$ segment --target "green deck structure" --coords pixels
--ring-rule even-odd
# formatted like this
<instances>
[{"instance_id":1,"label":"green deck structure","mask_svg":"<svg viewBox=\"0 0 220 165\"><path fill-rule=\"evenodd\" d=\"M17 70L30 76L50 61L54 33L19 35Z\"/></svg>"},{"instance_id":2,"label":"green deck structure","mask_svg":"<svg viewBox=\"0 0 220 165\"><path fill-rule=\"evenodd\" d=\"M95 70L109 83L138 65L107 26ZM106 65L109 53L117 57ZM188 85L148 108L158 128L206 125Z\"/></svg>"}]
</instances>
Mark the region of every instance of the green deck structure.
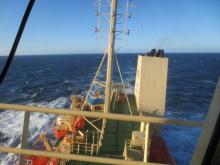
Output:
<instances>
[{"instance_id":1,"label":"green deck structure","mask_svg":"<svg viewBox=\"0 0 220 165\"><path fill-rule=\"evenodd\" d=\"M111 120L107 120L103 142L99 152L99 156L106 157L114 158L123 159L123 156L122 156L124 148L125 140L131 138L131 134L133 130L139 130L139 128L140 124L138 123L131 122L127 122ZM113 104L112 102L111 109L111 113L126 114L130 115L126 99L125 99L123 103L117 103L116 102L115 107L113 112ZM128 95L128 97L131 107L133 115L137 115L137 110L134 95ZM66 165L87 165L87 164L91 165L95 165L95 164L84 162L73 161L69 161ZM111 99L114 100L114 99L115 98Z\"/></svg>"}]
</instances>

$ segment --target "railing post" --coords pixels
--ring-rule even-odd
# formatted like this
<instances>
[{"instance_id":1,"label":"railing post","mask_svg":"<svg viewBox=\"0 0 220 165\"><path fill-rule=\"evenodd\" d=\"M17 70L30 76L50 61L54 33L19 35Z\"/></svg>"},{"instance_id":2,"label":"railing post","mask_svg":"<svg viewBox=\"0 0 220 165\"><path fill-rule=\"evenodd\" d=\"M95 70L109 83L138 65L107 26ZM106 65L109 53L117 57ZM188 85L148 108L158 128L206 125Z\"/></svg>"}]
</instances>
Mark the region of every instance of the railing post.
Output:
<instances>
[{"instance_id":1,"label":"railing post","mask_svg":"<svg viewBox=\"0 0 220 165\"><path fill-rule=\"evenodd\" d=\"M27 112L27 110L24 114L23 130L22 135L21 143L21 147L22 149L26 149L27 145L28 137L29 121L30 121L30 112ZM24 165L25 164L24 161L24 156L22 155L20 155L20 165Z\"/></svg>"},{"instance_id":2,"label":"railing post","mask_svg":"<svg viewBox=\"0 0 220 165\"><path fill-rule=\"evenodd\" d=\"M78 147L77 154L79 154L80 147L80 143L78 143Z\"/></svg>"},{"instance_id":3,"label":"railing post","mask_svg":"<svg viewBox=\"0 0 220 165\"><path fill-rule=\"evenodd\" d=\"M87 155L87 151L88 143L87 145L88 142L88 138L87 140L88 136L87 138L88 134L88 129L86 132L86 141L85 152Z\"/></svg>"},{"instance_id":4,"label":"railing post","mask_svg":"<svg viewBox=\"0 0 220 165\"><path fill-rule=\"evenodd\" d=\"M219 164L219 142L219 133L220 113L220 78L219 78L211 103L206 119L199 138L198 142L191 161L190 165L205 164Z\"/></svg>"},{"instance_id":5,"label":"railing post","mask_svg":"<svg viewBox=\"0 0 220 165\"><path fill-rule=\"evenodd\" d=\"M145 132L145 125L147 125L143 122L141 122L140 125L140 132Z\"/></svg>"},{"instance_id":6,"label":"railing post","mask_svg":"<svg viewBox=\"0 0 220 165\"><path fill-rule=\"evenodd\" d=\"M98 130L96 135L97 135L96 150L96 154L98 157L99 149L99 133Z\"/></svg>"},{"instance_id":7,"label":"railing post","mask_svg":"<svg viewBox=\"0 0 220 165\"><path fill-rule=\"evenodd\" d=\"M127 153L127 141L125 139L125 143L124 152L125 160L128 160Z\"/></svg>"},{"instance_id":8,"label":"railing post","mask_svg":"<svg viewBox=\"0 0 220 165\"><path fill-rule=\"evenodd\" d=\"M72 132L72 152L74 155L74 134Z\"/></svg>"},{"instance_id":9,"label":"railing post","mask_svg":"<svg viewBox=\"0 0 220 165\"><path fill-rule=\"evenodd\" d=\"M149 141L149 123L147 123L145 127L145 136L144 151L144 160L143 160L146 164L148 161L148 155Z\"/></svg>"}]
</instances>

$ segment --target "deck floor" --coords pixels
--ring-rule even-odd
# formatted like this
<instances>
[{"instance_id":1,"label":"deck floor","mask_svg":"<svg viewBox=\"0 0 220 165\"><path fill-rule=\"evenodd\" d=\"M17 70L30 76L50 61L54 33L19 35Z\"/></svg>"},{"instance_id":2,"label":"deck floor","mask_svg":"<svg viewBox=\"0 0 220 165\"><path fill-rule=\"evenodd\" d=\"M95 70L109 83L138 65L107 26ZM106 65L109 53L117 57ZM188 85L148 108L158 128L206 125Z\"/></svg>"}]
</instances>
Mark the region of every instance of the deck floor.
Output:
<instances>
[{"instance_id":1,"label":"deck floor","mask_svg":"<svg viewBox=\"0 0 220 165\"><path fill-rule=\"evenodd\" d=\"M126 139L130 139L131 137L132 130L139 130L139 125L138 123L130 122L107 120L104 137L103 141L103 145L100 150L99 155L100 156L104 157L117 158L123 158L122 156L124 148L124 144ZM112 110L113 104L111 106L111 113L126 114L130 114L129 111L126 100L125 99L123 103L116 103L114 111ZM135 95L130 95L128 96L132 111L134 115L137 114L135 101L134 96ZM73 165L71 164L78 165L85 165L90 164L88 165L93 165L93 163L82 162L74 161L70 161L66 164L69 165Z\"/></svg>"}]
</instances>

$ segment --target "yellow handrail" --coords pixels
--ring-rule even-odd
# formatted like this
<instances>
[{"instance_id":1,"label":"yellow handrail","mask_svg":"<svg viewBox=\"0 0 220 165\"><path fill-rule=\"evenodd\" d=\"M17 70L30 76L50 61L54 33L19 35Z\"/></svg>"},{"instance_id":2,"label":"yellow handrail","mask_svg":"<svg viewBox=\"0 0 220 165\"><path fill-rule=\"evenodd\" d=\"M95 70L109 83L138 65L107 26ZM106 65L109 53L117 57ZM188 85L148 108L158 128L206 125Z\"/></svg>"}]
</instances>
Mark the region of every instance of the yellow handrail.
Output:
<instances>
[{"instance_id":1,"label":"yellow handrail","mask_svg":"<svg viewBox=\"0 0 220 165\"><path fill-rule=\"evenodd\" d=\"M69 109L57 109L53 108L37 107L27 105L9 104L0 103L0 110L10 110L21 111L36 112L53 114L64 115L71 115L88 117L95 118L102 118L112 120L126 121L135 122L139 122L154 123L164 125L177 125L184 126L201 127L203 126L203 122L197 121L183 120L166 118L162 117L155 117L137 116L133 115L133 116L121 114L104 113L100 112L77 111L73 111Z\"/></svg>"},{"instance_id":2,"label":"yellow handrail","mask_svg":"<svg viewBox=\"0 0 220 165\"><path fill-rule=\"evenodd\" d=\"M40 151L27 149L23 149L8 147L4 147L0 146L0 150L1 152L12 153L23 155L43 156L45 157L56 158L67 160L72 160L88 162L99 163L106 164L110 164L119 165L117 164L124 165L161 165L163 164L153 163L146 163L139 161L133 161L117 159L100 157L96 156L85 156L74 154L64 154L56 152Z\"/></svg>"},{"instance_id":3,"label":"yellow handrail","mask_svg":"<svg viewBox=\"0 0 220 165\"><path fill-rule=\"evenodd\" d=\"M81 116L95 118L100 118L114 120L126 121L135 122L156 123L159 124L177 125L186 126L199 127L203 126L203 122L185 120L181 120L171 119L159 117L133 116L121 114L104 113L100 112L75 111L73 111L69 109L57 109L53 108L37 107L27 105L9 104L0 103L0 110L13 110L17 111L36 112L53 114L64 115L68 115ZM0 152L14 153L22 155L27 155L44 156L53 158L57 158L69 160L74 160L90 162L109 164L121 164L132 165L130 164L142 165L146 164L151 165L158 165L160 164L152 163L147 163L136 161L132 161L116 159L99 157L95 156L86 156L71 154L65 154L54 152L37 151L37 150L22 149L7 147L0 146Z\"/></svg>"}]
</instances>

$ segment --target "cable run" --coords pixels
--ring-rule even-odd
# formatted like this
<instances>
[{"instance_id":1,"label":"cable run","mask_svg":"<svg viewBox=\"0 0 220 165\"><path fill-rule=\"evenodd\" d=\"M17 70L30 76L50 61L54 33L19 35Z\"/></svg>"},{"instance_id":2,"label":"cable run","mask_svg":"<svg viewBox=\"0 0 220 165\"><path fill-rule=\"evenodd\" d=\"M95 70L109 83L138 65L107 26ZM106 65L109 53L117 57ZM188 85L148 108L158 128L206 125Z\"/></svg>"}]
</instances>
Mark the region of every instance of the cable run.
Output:
<instances>
[{"instance_id":1,"label":"cable run","mask_svg":"<svg viewBox=\"0 0 220 165\"><path fill-rule=\"evenodd\" d=\"M118 70L122 84L124 92L125 92L126 100L127 101L130 113L130 115L133 115L132 112L130 104L126 91L124 83L121 72L117 57L117 55L115 52L115 58Z\"/></svg>"},{"instance_id":2,"label":"cable run","mask_svg":"<svg viewBox=\"0 0 220 165\"><path fill-rule=\"evenodd\" d=\"M15 54L16 51L22 35L27 21L31 12L33 6L35 2L35 0L30 0L25 12L22 19L20 26L13 44L10 52L4 67L1 73L0 78L0 86L3 81L9 69L14 58Z\"/></svg>"},{"instance_id":3,"label":"cable run","mask_svg":"<svg viewBox=\"0 0 220 165\"><path fill-rule=\"evenodd\" d=\"M84 107L90 93L94 84L94 82L96 79L98 75L102 65L105 59L108 49L109 48L107 48L101 61L97 71L93 79L89 90L86 97L84 102L81 108L81 112L82 111Z\"/></svg>"},{"instance_id":4,"label":"cable run","mask_svg":"<svg viewBox=\"0 0 220 165\"><path fill-rule=\"evenodd\" d=\"M89 95L91 91L94 84L94 82L96 79L99 73L101 68L106 56L108 49L109 48L107 48L101 61L99 66L93 79L89 90L84 101L80 111L82 111L87 101ZM85 117L83 117L87 122L88 123L98 131L100 132L100 130L91 122Z\"/></svg>"}]
</instances>

